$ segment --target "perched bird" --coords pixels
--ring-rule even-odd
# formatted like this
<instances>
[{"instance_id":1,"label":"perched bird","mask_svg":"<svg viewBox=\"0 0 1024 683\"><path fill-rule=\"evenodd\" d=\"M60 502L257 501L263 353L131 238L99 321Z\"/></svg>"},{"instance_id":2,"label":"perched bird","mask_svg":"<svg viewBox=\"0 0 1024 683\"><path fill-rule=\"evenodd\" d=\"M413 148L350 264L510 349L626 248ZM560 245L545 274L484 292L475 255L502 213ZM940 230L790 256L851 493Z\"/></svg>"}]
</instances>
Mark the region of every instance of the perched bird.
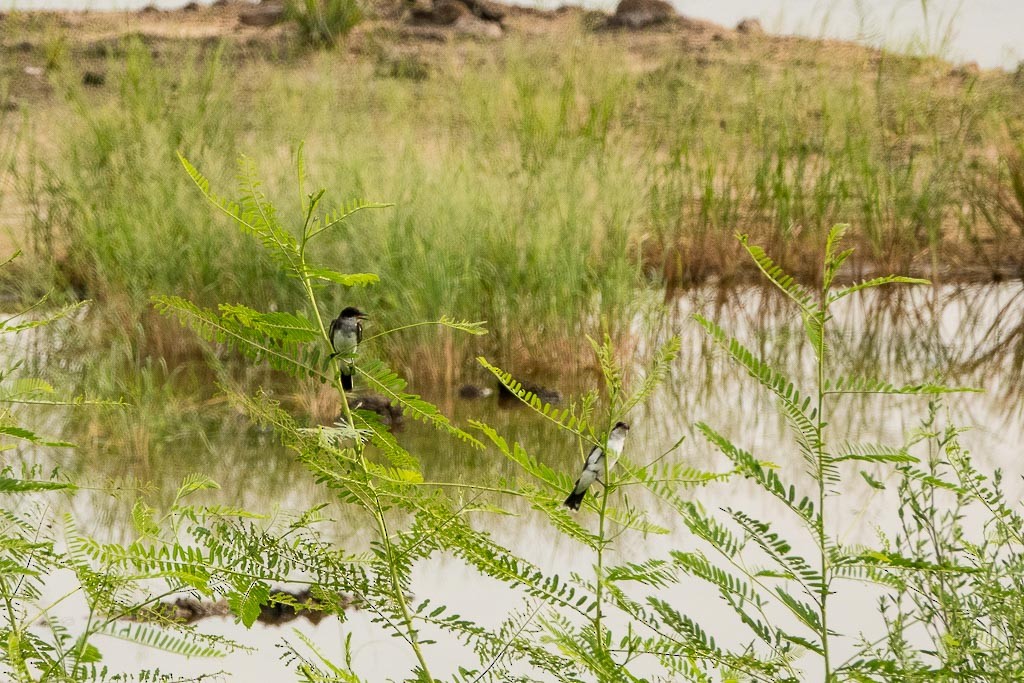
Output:
<instances>
[{"instance_id":1,"label":"perched bird","mask_svg":"<svg viewBox=\"0 0 1024 683\"><path fill-rule=\"evenodd\" d=\"M353 387L353 363L358 351L358 347L362 340L363 332L362 320L368 317L357 308L349 306L343 309L337 318L332 321L329 330L330 341L336 355L341 357L341 377L343 389L350 392Z\"/></svg>"},{"instance_id":2,"label":"perched bird","mask_svg":"<svg viewBox=\"0 0 1024 683\"><path fill-rule=\"evenodd\" d=\"M625 423L620 421L615 424L608 436L606 444L607 452L611 457L611 463L606 462L606 450L599 446L594 446L587 457L582 471L571 493L564 502L564 506L573 510L578 510L587 491L594 481L598 481L613 467L623 448L626 435L630 427Z\"/></svg>"}]
</instances>

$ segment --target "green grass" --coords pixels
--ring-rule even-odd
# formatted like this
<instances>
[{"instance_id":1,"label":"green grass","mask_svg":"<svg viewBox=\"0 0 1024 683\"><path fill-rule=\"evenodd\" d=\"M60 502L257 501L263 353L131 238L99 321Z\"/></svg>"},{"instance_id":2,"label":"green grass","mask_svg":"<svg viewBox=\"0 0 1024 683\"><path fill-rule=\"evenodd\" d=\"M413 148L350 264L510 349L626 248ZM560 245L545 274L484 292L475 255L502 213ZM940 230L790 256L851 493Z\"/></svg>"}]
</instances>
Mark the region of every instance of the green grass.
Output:
<instances>
[{"instance_id":1,"label":"green grass","mask_svg":"<svg viewBox=\"0 0 1024 683\"><path fill-rule=\"evenodd\" d=\"M358 292L356 304L373 312L375 329L442 315L489 321L493 335L460 343L420 329L389 339L382 352L423 381L451 378L479 352L520 371L562 369L567 357L580 357L579 335L608 327L620 341L639 312L638 286L673 287L750 278L753 270L738 254L733 233L745 232L774 251L788 270L814 279L820 275L814 253L832 222L852 223L858 257L840 277L896 271L953 279L1020 273L1024 252L1019 183L1022 94L1009 74L972 81L951 78L943 62L854 51L838 57L811 43L792 43L771 62L766 47L723 44L709 58L668 48L644 53L613 37L597 37L573 30L541 38L511 37L499 43L422 47L427 78L390 78L380 61L401 44L384 28L362 35L370 48L351 55L313 54L270 63L251 48L193 50L172 42L154 59L148 46L129 39L108 62L109 82L102 90L82 90L72 72L58 86L69 98L46 108L36 130L35 166L20 173L44 178L33 186L38 210L29 234L43 263L34 279L44 289L50 281L84 290L142 355L155 348L173 360L196 354L148 310L150 293L175 293L208 304L221 299L280 310L299 306L296 289L277 275L250 241L211 216L174 157L179 150L205 170L217 188L231 187L234 170L224 161L249 154L274 201L295 207L294 157L303 140L312 184L329 188L331 195L394 202L394 208L356 219L350 231L325 246L332 266L352 272L375 271L386 285Z\"/></svg>"},{"instance_id":2,"label":"green grass","mask_svg":"<svg viewBox=\"0 0 1024 683\"><path fill-rule=\"evenodd\" d=\"M311 46L333 48L363 19L363 9L357 0L289 0L286 6L286 15L296 26L303 41Z\"/></svg>"}]
</instances>

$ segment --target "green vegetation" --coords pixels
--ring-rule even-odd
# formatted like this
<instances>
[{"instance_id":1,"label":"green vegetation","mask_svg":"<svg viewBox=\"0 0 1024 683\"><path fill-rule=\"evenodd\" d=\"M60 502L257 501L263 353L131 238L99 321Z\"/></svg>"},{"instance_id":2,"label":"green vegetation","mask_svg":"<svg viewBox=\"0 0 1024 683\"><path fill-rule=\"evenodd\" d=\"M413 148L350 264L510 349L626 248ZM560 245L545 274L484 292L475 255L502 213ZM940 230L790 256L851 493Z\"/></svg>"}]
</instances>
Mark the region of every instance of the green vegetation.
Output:
<instances>
[{"instance_id":1,"label":"green vegetation","mask_svg":"<svg viewBox=\"0 0 1024 683\"><path fill-rule=\"evenodd\" d=\"M175 366L196 354L150 314L149 295L172 292L209 305L215 298L294 309L300 293L245 241L226 233L193 203L187 183L171 170L179 151L197 160L219 184L234 173L224 162L245 149L265 174L267 196L282 197L300 140L305 140L310 173L337 196L389 197L396 208L353 221L354 239L329 245L324 261L348 270L377 272L388 285L365 293L365 304L387 328L412 319L435 319L441 301L461 316L488 320L494 335L436 347L430 334L414 329L386 341L384 356L406 370L422 358L445 359L420 368L452 367L457 378L480 352L509 367L532 372L565 366L565 345L601 316L618 343L638 311L637 286L664 288L753 277L730 235L738 229L782 255L782 265L813 280L822 277L814 253L835 221L857 224L857 255L839 275L841 279L899 270L946 281L1019 275L1024 244L1020 174L1022 92L1011 75L951 76L945 63L842 46L834 52L810 42L710 42L702 54L680 54L655 34L648 52L637 52L617 36L589 35L563 21L542 38L510 37L499 44L401 45L383 24L362 35L366 49L355 55L305 55L264 62L266 47L195 50L174 42L155 49L132 38L108 48L107 86L83 89L73 68L54 81L68 99L35 112L24 165L19 170L20 203L30 210L27 240L34 262L24 278L44 291L54 283L98 300L96 311L133 356L154 351ZM390 77L405 62L417 64L417 78ZM434 383L450 378L434 374L416 379Z\"/></svg>"},{"instance_id":2,"label":"green vegetation","mask_svg":"<svg viewBox=\"0 0 1024 683\"><path fill-rule=\"evenodd\" d=\"M502 42L415 42L378 17L356 27L351 52L306 50L338 43L361 20L355 3L295 1L284 41L197 45L143 35L86 45L64 38L44 17L10 16L0 27L31 27L46 39L24 51L47 67L43 78L0 65L0 217L25 253L0 271L4 293L20 296L22 312L0 319L6 350L0 383L0 676L19 681L196 680L155 669L122 675L106 652L109 637L184 655L215 657L245 647L245 631L269 608L316 612L360 627L330 652L300 635L284 635L282 658L304 682L374 680L355 664L364 628L391 635L408 654L407 680L1010 681L1023 679L1024 519L1000 472L982 473L939 398L961 390L940 379L993 358L1012 411L1018 411L1022 330L1006 320L1020 294L1001 299L984 347L955 358L933 341L946 315L896 349L888 319L856 339L839 322L857 299L884 303L881 286L1020 276L1024 263L1024 90L1011 74L952 72L944 62L787 39L690 34L695 49L680 53L678 32L587 33L572 12L543 16L544 29L508 32ZM324 325L346 303L373 312L355 382L401 407L414 428L400 434L342 391ZM603 445L611 424L661 419L671 424L671 446L652 452L631 444L574 515L561 506L579 466L559 456ZM744 413L748 392L713 381L716 365L675 336L679 323L703 329L708 344L775 402L789 448L765 453L761 417ZM684 322L659 303L680 288L755 280L779 290L775 300L751 289L733 337L713 304ZM483 412L452 417L450 393L462 378L502 385L525 409L526 438ZM899 443L860 443L864 419L843 406L871 401L920 401L923 420ZM422 578L454 567L487 581L499 611L460 614ZM241 644L179 622L158 604L183 593L229 606ZM543 564L517 539L502 538L493 520L515 514L566 546L573 566ZM658 387L690 370L705 373L704 391L726 393L744 415L725 430L714 406ZM906 386L861 373L879 346L930 372ZM864 493L879 511L877 532L849 540L848 496ZM556 406L545 402L520 382L549 372L579 395ZM303 484L303 510L246 510L242 494L262 505ZM93 531L104 513L131 521L129 531ZM792 322L765 335L766 318L783 305ZM274 590L285 582L309 588L307 602ZM242 459L216 458L228 441L241 441ZM87 457L65 457L69 440L84 444ZM986 317L972 309L957 319L972 328ZM712 461L698 461L696 440L715 451ZM884 305L858 313L881 319L894 315ZM697 440L674 433L692 417ZM73 602L85 619L62 616Z\"/></svg>"},{"instance_id":3,"label":"green vegetation","mask_svg":"<svg viewBox=\"0 0 1024 683\"><path fill-rule=\"evenodd\" d=\"M343 413L332 426L306 426L263 391L246 394L220 369L221 389L256 422L270 428L339 507L352 511L372 533L368 552L352 553L332 544L324 506L271 520L238 508L191 502L189 497L218 485L204 475L189 475L163 511L138 498L131 513L138 538L129 544L105 542L79 532L70 514L57 526L44 499L81 488L58 474L42 477L38 465L4 470L0 488L18 502L4 510L0 668L14 680L120 680L102 664L104 635L191 656L217 656L239 645L174 621L154 606L165 597L184 592L225 601L239 622L250 628L268 604L321 612L345 620L352 600L381 628L403 641L415 660L406 680L433 681L432 654L438 646L465 653L451 680L647 680L653 675L684 680L1016 680L1024 671L1018 647L1024 616L1019 600L1024 521L1002 492L1000 474L991 479L975 469L954 428L940 425L938 403L904 445L833 443L827 433L833 403L853 395L935 395L962 390L926 382L898 387L878 378L832 377L832 308L837 302L871 288L923 280L889 275L842 287L834 279L854 249L840 249L845 227L833 227L826 242L820 289L805 289L744 236L739 240L758 268L790 299L805 331L816 372L814 387L801 388L707 318L695 317L713 342L777 400L805 468L803 474L760 459L702 422L696 429L726 457L724 470L699 470L678 457L682 438L664 453L637 458L627 450L574 516L560 505L573 481L479 420L462 430L427 401L406 391L406 382L377 359L360 360L357 378L404 407L407 415L472 448L496 450L517 472L500 481L433 480L373 412L350 409L330 348L320 295L336 288L379 286L375 274L337 272L320 261L332 240L351 240L350 223L375 205L356 200L326 211L324 190L305 194L291 229L262 191L251 162L241 160L239 199L221 199L197 169L183 159L189 179L305 296L297 309L268 311L234 303L207 308L177 296L157 296L156 307L210 341L300 381L316 378L336 391ZM650 399L678 356L681 340L673 336L652 353L646 372L631 381L609 336L591 343L605 384L560 409L545 403L500 368L480 357L479 363L549 427L569 435L583 454L602 443L610 427ZM478 528L479 519L525 503L558 534L593 558L590 576L538 566ZM517 605L490 627L418 589L413 569L455 559L504 585ZM878 548L844 544L835 534L840 521L831 499L859 483L878 491L895 481L902 526L883 534ZM337 660L307 639L286 640L284 658L301 681L363 681L353 668L351 635ZM735 507L709 514L694 487L738 491L744 481L781 510L770 522ZM748 635L717 634L684 598L694 580L711 585ZM846 592L868 585L880 592L879 623L864 625L837 616L834 605ZM52 387L16 376L17 365L4 372L4 405L51 402ZM64 628L50 611L72 595L85 598L89 616L83 629ZM49 604L41 592L49 575L69 568L77 579L71 591ZM41 446L67 447L18 424L7 410L3 436ZM699 545L667 548L653 540L680 521ZM271 589L285 580L308 585L311 598L303 603ZM435 324L473 335L487 334L481 325L443 317ZM7 320L2 330L13 335L48 322ZM181 680L170 674L146 670L139 680ZM51 624L48 640L31 628L44 616ZM806 538L788 538L784 517Z\"/></svg>"},{"instance_id":4,"label":"green vegetation","mask_svg":"<svg viewBox=\"0 0 1024 683\"><path fill-rule=\"evenodd\" d=\"M296 26L302 41L315 47L334 48L340 43L363 18L363 11L358 0L289 0L286 6L286 15Z\"/></svg>"}]
</instances>

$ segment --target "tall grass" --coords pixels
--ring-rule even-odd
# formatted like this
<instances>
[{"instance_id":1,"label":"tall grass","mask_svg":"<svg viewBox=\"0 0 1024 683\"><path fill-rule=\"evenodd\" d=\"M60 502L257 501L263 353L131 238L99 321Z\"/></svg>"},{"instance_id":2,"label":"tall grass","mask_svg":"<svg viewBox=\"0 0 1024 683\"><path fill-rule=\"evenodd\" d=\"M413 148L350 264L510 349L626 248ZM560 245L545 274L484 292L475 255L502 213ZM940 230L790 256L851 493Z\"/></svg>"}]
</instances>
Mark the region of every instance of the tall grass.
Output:
<instances>
[{"instance_id":1,"label":"tall grass","mask_svg":"<svg viewBox=\"0 0 1024 683\"><path fill-rule=\"evenodd\" d=\"M1009 76L958 81L941 62L849 50L838 56L796 41L774 56L756 45L740 55L724 50L716 60L666 53L643 61L624 43L570 31L556 40L512 36L498 45L423 46L428 79L388 79L374 62L380 50L345 56L311 55L273 64L242 50L194 52L174 44L158 59L141 42L128 42L109 64L109 87L96 93L67 85L68 103L46 108L37 126L54 137L34 151L45 176L32 233L59 281L101 301L99 309L143 356L155 346L172 361L177 338L147 311L150 292L176 292L207 304L215 287L223 298L292 308L298 294L251 248L205 214L174 165L175 151L187 153L222 186L233 172L222 163L246 148L266 174L267 193L289 203L294 153L304 139L310 175L337 196L388 197L396 207L352 222L352 238L324 246L337 268L377 272L389 286L357 297L382 330L409 318L433 319L443 312L490 322L494 336L452 343L415 330L388 339L381 350L418 381L451 378L481 352L521 374L563 367L566 357L578 357L580 334L603 324L621 342L638 311L637 285L677 286L753 275L730 236L739 228L780 255L782 264L795 273L819 278L821 265L811 256L837 219L857 224L857 258L839 278L895 269L939 278L1020 272L1024 237L1015 225L1014 141L1024 109ZM379 30L366 39L386 43L390 35ZM195 352L185 343L176 353L186 359Z\"/></svg>"},{"instance_id":2,"label":"tall grass","mask_svg":"<svg viewBox=\"0 0 1024 683\"><path fill-rule=\"evenodd\" d=\"M358 0L290 0L286 5L286 15L296 26L301 37L305 43L315 47L334 48L363 19L363 10Z\"/></svg>"}]
</instances>

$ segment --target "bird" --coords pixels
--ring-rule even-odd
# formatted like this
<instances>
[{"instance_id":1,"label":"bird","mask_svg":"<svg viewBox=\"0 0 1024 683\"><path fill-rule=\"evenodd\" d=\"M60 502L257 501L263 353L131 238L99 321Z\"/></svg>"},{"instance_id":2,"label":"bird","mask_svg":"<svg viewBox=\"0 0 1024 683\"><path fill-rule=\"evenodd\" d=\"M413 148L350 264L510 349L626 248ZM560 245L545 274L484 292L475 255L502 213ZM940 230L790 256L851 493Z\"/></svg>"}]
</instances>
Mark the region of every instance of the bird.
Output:
<instances>
[{"instance_id":1,"label":"bird","mask_svg":"<svg viewBox=\"0 0 1024 683\"><path fill-rule=\"evenodd\" d=\"M367 315L355 307L350 306L343 309L338 316L331 323L329 330L330 343L336 355L342 358L340 375L343 389L350 392L353 387L353 362L358 352L358 347L362 340L363 332L362 320L367 319Z\"/></svg>"},{"instance_id":2,"label":"bird","mask_svg":"<svg viewBox=\"0 0 1024 683\"><path fill-rule=\"evenodd\" d=\"M630 428L628 424L620 421L614 425L607 438L606 449L600 446L594 446L587 457L582 471L574 486L573 490L564 502L564 506L573 510L578 510L587 491L594 481L599 481L614 464L622 451L627 433ZM606 464L606 451L611 457L611 462Z\"/></svg>"}]
</instances>

